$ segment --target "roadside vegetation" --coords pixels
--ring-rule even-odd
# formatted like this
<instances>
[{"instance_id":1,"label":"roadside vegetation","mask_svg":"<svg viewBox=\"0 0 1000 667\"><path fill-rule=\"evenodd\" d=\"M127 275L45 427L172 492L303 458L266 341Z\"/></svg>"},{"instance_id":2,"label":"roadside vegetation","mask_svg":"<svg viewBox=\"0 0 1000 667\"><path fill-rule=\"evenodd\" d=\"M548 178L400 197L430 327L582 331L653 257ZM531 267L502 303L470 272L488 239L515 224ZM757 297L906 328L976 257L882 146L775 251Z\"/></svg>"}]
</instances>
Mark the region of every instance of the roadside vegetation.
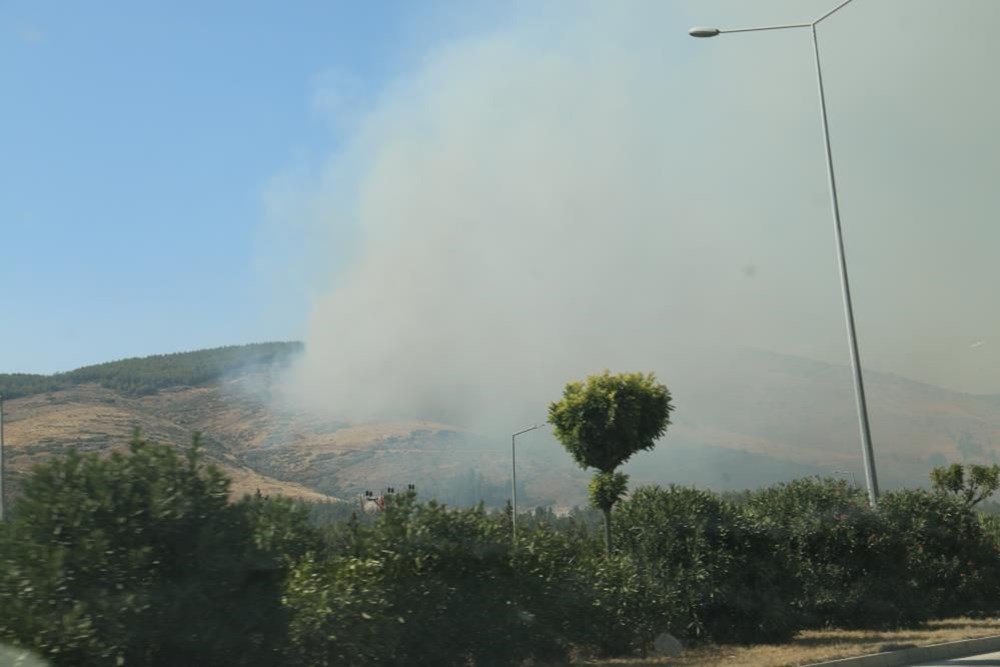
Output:
<instances>
[{"instance_id":1,"label":"roadside vegetation","mask_svg":"<svg viewBox=\"0 0 1000 667\"><path fill-rule=\"evenodd\" d=\"M748 493L736 502L707 491L679 487L635 489L614 512L615 548L605 555L601 514L582 511L563 518L541 510L520 519L518 543L511 544L509 513L481 508L456 510L406 494L396 495L376 517L260 495L228 504L228 481L192 447L182 456L177 448L135 440L129 454L101 458L70 453L37 467L24 484L13 515L0 531L0 640L35 651L56 665L157 665L510 664L644 654L660 632L670 632L690 646L784 642L802 631L836 627L873 630L920 626L933 619L993 614L1000 598L1000 554L996 534L984 529L976 512L955 493L907 490L885 494L878 510L869 510L864 495L841 480L804 479Z\"/></svg>"},{"instance_id":2,"label":"roadside vegetation","mask_svg":"<svg viewBox=\"0 0 1000 667\"><path fill-rule=\"evenodd\" d=\"M25 479L10 519L0 530L0 642L36 652L54 665L284 665L301 666L425 664L462 666L556 664L646 655L659 634L668 632L707 656L719 645L777 644L833 628L863 632L925 627L934 619L988 617L1000 606L1000 536L995 517L976 510L997 488L997 471L945 468L933 475L935 489L887 492L872 510L864 493L841 480L809 478L726 496L695 488L646 486L625 493L626 479L591 484L593 508L560 517L542 509L519 517L515 542L508 510L454 509L409 492L389 495L381 512L369 514L336 504L311 504L257 495L229 503L229 480L202 458L197 437L187 450L144 442L137 434L127 454L81 456L72 450L39 466ZM611 478L631 453L647 447L669 425L670 394L649 375L604 376L571 386L550 411L559 437L578 461ZM593 441L613 442L611 422L623 427L622 446L602 458Z\"/></svg>"}]
</instances>

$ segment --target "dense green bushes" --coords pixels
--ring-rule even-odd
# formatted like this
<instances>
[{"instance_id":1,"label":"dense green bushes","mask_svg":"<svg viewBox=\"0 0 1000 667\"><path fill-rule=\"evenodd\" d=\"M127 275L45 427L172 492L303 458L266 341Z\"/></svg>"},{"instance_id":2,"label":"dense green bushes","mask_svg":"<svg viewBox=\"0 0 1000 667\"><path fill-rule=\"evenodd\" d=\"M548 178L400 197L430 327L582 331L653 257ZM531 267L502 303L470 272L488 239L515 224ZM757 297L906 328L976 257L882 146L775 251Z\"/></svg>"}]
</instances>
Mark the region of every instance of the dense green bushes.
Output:
<instances>
[{"instance_id":1,"label":"dense green bushes","mask_svg":"<svg viewBox=\"0 0 1000 667\"><path fill-rule=\"evenodd\" d=\"M740 508L709 492L672 486L668 489L650 487L638 489L619 509L616 518L622 551L633 556L661 589L675 591L679 622L670 627L674 633L688 639L710 638L722 642L748 642L779 641L789 638L800 626L790 606L795 591L786 584L790 576L786 562L774 559L775 539L780 537L765 530Z\"/></svg>"},{"instance_id":2,"label":"dense green bushes","mask_svg":"<svg viewBox=\"0 0 1000 667\"><path fill-rule=\"evenodd\" d=\"M879 506L879 514L899 542L897 553L903 552L903 560L895 563L897 579L904 578L912 595L907 600L928 610L929 615L935 617L976 614L996 611L1000 606L1000 564L996 541L985 532L977 514L962 500L949 495L918 490L903 490L884 495ZM905 563L905 574L899 571L899 562Z\"/></svg>"},{"instance_id":3,"label":"dense green bushes","mask_svg":"<svg viewBox=\"0 0 1000 667\"><path fill-rule=\"evenodd\" d=\"M33 649L59 665L137 664L142 665L272 665L285 636L280 594L284 579L282 555L264 542L283 547L306 542L301 535L289 540L266 537L306 525L292 505L274 505L269 512L260 512L260 500L228 505L228 480L215 468L203 465L195 446L182 459L172 447L154 446L135 438L129 456L114 454L106 459L70 453L38 467L25 484L15 520L3 525L0 541L0 639Z\"/></svg>"},{"instance_id":4,"label":"dense green bushes","mask_svg":"<svg viewBox=\"0 0 1000 667\"><path fill-rule=\"evenodd\" d=\"M799 616L800 626L884 627L922 620L925 611L918 606L897 603L906 592L898 587L901 582L897 574L906 554L899 552L895 529L870 510L862 493L840 481L801 479L787 484L780 484L751 494L745 506L755 523L768 532L774 545L774 558L781 561L790 574L790 580L795 586L792 608Z\"/></svg>"},{"instance_id":5,"label":"dense green bushes","mask_svg":"<svg viewBox=\"0 0 1000 667\"><path fill-rule=\"evenodd\" d=\"M920 490L899 490L882 495L877 510L870 509L862 493L841 481L804 479L752 493L745 505L757 523L770 532L775 555L784 562L797 587L794 607L801 615L801 627L831 626L862 628L884 628L917 623L928 619L958 614L992 612L998 607L1000 553L995 542L983 529L975 511L954 496Z\"/></svg>"},{"instance_id":6,"label":"dense green bushes","mask_svg":"<svg viewBox=\"0 0 1000 667\"><path fill-rule=\"evenodd\" d=\"M677 487L637 489L621 505L615 516L618 545L613 555L603 554L599 514L580 512L561 518L543 510L522 517L517 544L511 544L508 513L477 509L455 510L405 494L393 497L384 513L344 519L341 510L258 496L228 504L228 483L217 470L203 464L195 447L183 458L172 448L135 440L129 454L101 459L70 454L39 467L26 479L15 517L0 529L0 640L37 650L55 665L272 665L314 666L399 664L508 665L528 660L558 662L575 653L612 655L644 652L663 630L689 641L742 642L779 641L803 628L830 625L876 628L918 622L929 617L994 611L998 594L1000 555L997 527L948 494L905 490L884 495L877 512L870 509L861 494L838 481L800 480L728 499L709 492Z\"/></svg>"},{"instance_id":7,"label":"dense green bushes","mask_svg":"<svg viewBox=\"0 0 1000 667\"><path fill-rule=\"evenodd\" d=\"M603 654L629 653L643 648L666 627L667 597L645 580L628 556L605 557L593 536L584 537L570 525L555 527L542 522L524 530L516 546L511 544L508 517L481 509L452 510L433 502L420 505L412 495L398 496L372 525L353 521L347 530L338 529L325 563L311 557L303 560L290 579L285 601L293 612L292 631L296 654L302 664L333 665L353 654L356 664L400 664L507 665L529 658L564 659L573 647ZM379 641L358 641L375 633Z\"/></svg>"}]
</instances>

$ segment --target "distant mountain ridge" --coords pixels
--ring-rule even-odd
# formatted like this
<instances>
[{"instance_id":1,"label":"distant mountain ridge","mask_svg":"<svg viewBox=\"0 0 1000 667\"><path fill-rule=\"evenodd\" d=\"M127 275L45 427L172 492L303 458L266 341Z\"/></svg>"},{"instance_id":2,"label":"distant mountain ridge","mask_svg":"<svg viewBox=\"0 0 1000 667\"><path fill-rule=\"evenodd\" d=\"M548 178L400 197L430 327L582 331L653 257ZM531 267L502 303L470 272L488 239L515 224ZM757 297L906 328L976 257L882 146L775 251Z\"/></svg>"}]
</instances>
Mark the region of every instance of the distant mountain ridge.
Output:
<instances>
[{"instance_id":1,"label":"distant mountain ridge","mask_svg":"<svg viewBox=\"0 0 1000 667\"><path fill-rule=\"evenodd\" d=\"M302 343L264 343L112 362L53 376L0 375L0 389L8 395L6 429L9 472L16 478L34 464L67 447L103 452L124 448L136 427L152 440L185 445L194 431L202 432L208 456L234 478L234 493L261 491L318 499L327 496L349 498L368 489L416 483L422 492L455 502L476 501L470 494L501 503L510 481L510 434L471 432L451 425L419 420L355 424L277 407L269 402L270 382L303 351ZM753 487L806 475L841 475L863 481L853 388L848 367L768 352L745 350L725 353L698 363L696 373L665 378L679 406L667 436L653 451L637 455L626 467L634 485L675 483L726 489ZM876 459L883 488L926 483L929 468L950 461L997 461L1000 447L1000 397L965 394L868 370L865 374ZM524 482L522 502L564 505L584 504L587 473L578 469L547 432L539 431L518 448L518 480Z\"/></svg>"},{"instance_id":2,"label":"distant mountain ridge","mask_svg":"<svg viewBox=\"0 0 1000 667\"><path fill-rule=\"evenodd\" d=\"M679 415L673 434L685 440L745 450L801 464L851 470L861 479L860 442L853 384L849 367L769 352L746 350L720 356L705 373L718 373L726 382L694 387L694 393L687 396L688 411ZM1000 396L968 394L866 369L864 375L875 454L881 479L890 485L925 483L927 470L943 461L997 460L1000 443Z\"/></svg>"},{"instance_id":3,"label":"distant mountain ridge","mask_svg":"<svg viewBox=\"0 0 1000 667\"><path fill-rule=\"evenodd\" d=\"M0 374L0 394L11 399L60 390L87 383L95 383L131 396L149 395L166 388L181 386L196 386L220 380L228 374L260 366L272 366L286 363L304 350L302 342L286 342L268 342L131 358L82 367L71 371L48 375L19 373L13 374Z\"/></svg>"}]
</instances>

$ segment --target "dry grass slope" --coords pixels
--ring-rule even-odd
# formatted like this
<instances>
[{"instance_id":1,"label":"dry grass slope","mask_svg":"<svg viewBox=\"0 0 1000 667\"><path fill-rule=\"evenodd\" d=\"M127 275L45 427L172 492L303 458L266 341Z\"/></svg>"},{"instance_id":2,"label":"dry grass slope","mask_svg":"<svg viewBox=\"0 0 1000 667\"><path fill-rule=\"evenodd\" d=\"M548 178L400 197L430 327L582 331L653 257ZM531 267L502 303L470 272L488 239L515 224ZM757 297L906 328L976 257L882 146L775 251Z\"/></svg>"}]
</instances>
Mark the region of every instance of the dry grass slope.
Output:
<instances>
[{"instance_id":1,"label":"dry grass slope","mask_svg":"<svg viewBox=\"0 0 1000 667\"><path fill-rule=\"evenodd\" d=\"M235 435L224 429L212 434L206 429L218 424L204 423L205 410L212 410L214 401L208 399L203 410L190 409L204 398L210 398L219 391L218 387L211 389L198 388L169 390L152 397L128 398L96 385L81 385L70 389L7 401L5 405L6 421L5 427L6 465L13 474L25 473L34 465L71 446L82 452L96 452L102 455L126 449L135 429L141 429L144 437L157 442L187 445L195 431L205 432L206 452L209 461L221 467L232 478L232 494L234 498L259 490L264 494L281 495L312 500L330 500L335 499L291 480L274 478L261 473L244 464L229 442L239 442L240 428ZM187 409L170 409L178 403L186 404Z\"/></svg>"},{"instance_id":2,"label":"dry grass slope","mask_svg":"<svg viewBox=\"0 0 1000 667\"><path fill-rule=\"evenodd\" d=\"M509 460L503 436L485 433L474 447L476 436L447 425L425 421L353 424L276 408L271 396L273 379L281 369L258 368L198 386L174 386L149 395L123 393L90 383L7 401L9 461L16 475L66 447L103 452L125 447L135 427L153 441L185 445L195 430L202 433L208 455L234 478L234 494L257 490L302 497L349 496L368 488L414 483L431 485L475 469L497 484L507 480ZM857 470L856 423L848 369L790 357L752 353L718 361L720 368L706 367L705 373L728 378L703 396L690 387L665 443L645 458L633 477L636 483L728 484L728 472L748 474L752 466L734 453L768 458L766 480L744 479L738 488L837 469ZM874 373L866 373L878 459L893 464L879 469L885 486L922 483L934 461L1000 460L1000 397L970 396ZM523 476L529 495L561 506L584 502L585 476L566 459L532 459L533 450L525 449ZM698 470L720 473L722 482L698 482L685 462L698 460Z\"/></svg>"}]
</instances>

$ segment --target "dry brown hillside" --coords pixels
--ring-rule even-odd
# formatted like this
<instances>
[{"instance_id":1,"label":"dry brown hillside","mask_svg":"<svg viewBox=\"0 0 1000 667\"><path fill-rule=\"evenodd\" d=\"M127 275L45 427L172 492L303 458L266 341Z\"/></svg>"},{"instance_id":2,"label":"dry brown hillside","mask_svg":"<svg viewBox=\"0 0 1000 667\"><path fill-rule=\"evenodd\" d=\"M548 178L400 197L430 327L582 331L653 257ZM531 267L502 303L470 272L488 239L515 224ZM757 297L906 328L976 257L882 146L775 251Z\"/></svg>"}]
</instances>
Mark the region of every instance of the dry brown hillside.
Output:
<instances>
[{"instance_id":1,"label":"dry brown hillside","mask_svg":"<svg viewBox=\"0 0 1000 667\"><path fill-rule=\"evenodd\" d=\"M232 477L234 495L256 491L314 499L351 497L366 490L413 483L439 497L461 485L465 498L489 497L486 502L503 503L509 482L509 434L476 434L428 420L354 424L274 408L268 396L273 370L256 366L192 386L169 386L140 395L87 382L6 401L7 464L13 482L33 464L67 447L102 452L125 447L136 427L150 440L185 445L195 431L202 433L208 456ZM718 488L746 488L800 476L850 470L861 480L859 448L851 384L846 368L772 354L743 353L703 368L708 381L699 385L671 384L679 408L667 437L654 451L639 455L627 467L634 483L679 483ZM1000 398L962 394L869 371L866 375L877 460L884 487L925 483L928 469L946 461L997 461L1000 442ZM519 456L519 480L525 480L524 502L569 505L585 502L586 473L577 469L548 434L540 432L525 442Z\"/></svg>"},{"instance_id":2,"label":"dry brown hillside","mask_svg":"<svg viewBox=\"0 0 1000 667\"><path fill-rule=\"evenodd\" d=\"M197 397L219 391L218 387L209 390L185 388L166 390L155 396L139 398L129 398L94 384L85 384L69 389L5 401L5 454L7 470L15 478L37 463L67 447L74 447L82 452L108 452L125 449L135 429L140 429L145 437L153 441L182 445L190 442L193 432L202 430L194 410L186 414L164 408L182 401L197 406ZM258 490L266 494L279 494L314 500L330 500L328 496L291 481L276 479L260 473L243 463L229 447L229 437L208 437L208 459L222 468L233 479L232 490L235 497Z\"/></svg>"},{"instance_id":3,"label":"dry brown hillside","mask_svg":"<svg viewBox=\"0 0 1000 667\"><path fill-rule=\"evenodd\" d=\"M260 376L252 373L207 386L166 388L150 396L130 397L92 383L6 401L6 452L8 472L15 476L67 446L86 452L108 452L126 447L135 429L140 429L145 438L157 442L186 445L195 432L201 432L208 457L233 478L233 496L259 491L317 500L335 498L334 489L353 489L394 476L383 469L385 462L405 457L409 468L433 468L438 471L449 468L442 448L447 449L454 428L428 422L405 422L370 425L354 425L274 410L251 388L259 386ZM406 483L389 478L388 483Z\"/></svg>"}]
</instances>

